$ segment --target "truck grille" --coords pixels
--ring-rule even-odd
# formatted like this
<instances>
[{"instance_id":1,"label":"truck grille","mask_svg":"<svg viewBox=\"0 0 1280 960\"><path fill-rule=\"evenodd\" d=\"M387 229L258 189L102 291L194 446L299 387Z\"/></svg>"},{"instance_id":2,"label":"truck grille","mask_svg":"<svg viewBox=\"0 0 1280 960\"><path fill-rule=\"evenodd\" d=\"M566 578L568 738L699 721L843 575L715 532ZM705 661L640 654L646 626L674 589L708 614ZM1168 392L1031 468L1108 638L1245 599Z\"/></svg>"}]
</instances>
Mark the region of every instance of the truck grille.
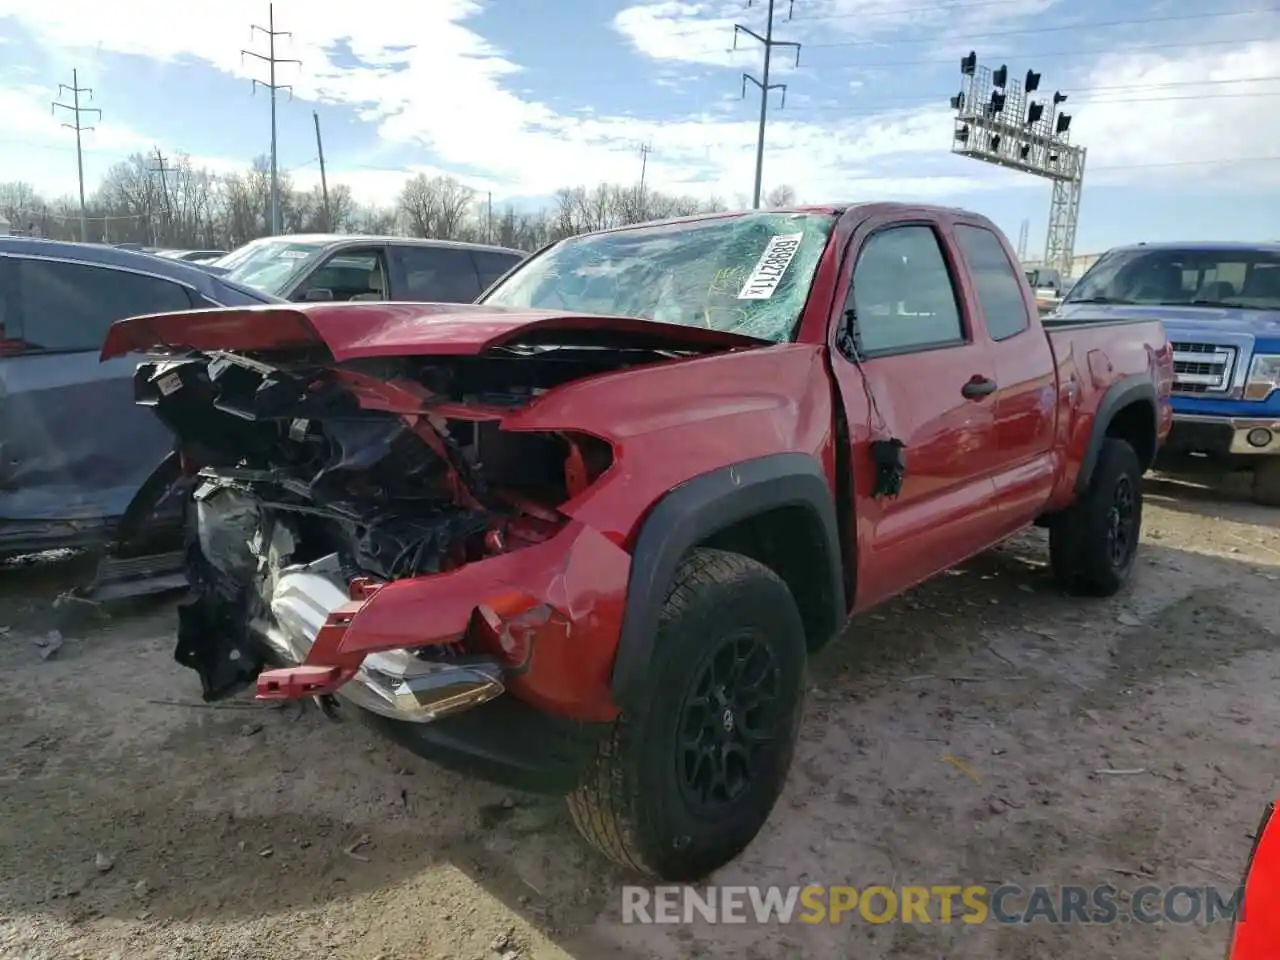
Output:
<instances>
[{"instance_id":1,"label":"truck grille","mask_svg":"<svg viewBox=\"0 0 1280 960\"><path fill-rule=\"evenodd\" d=\"M1174 393L1195 395L1213 393L1224 393L1229 392L1237 354L1236 347L1217 344L1186 342L1172 342L1174 366Z\"/></svg>"}]
</instances>

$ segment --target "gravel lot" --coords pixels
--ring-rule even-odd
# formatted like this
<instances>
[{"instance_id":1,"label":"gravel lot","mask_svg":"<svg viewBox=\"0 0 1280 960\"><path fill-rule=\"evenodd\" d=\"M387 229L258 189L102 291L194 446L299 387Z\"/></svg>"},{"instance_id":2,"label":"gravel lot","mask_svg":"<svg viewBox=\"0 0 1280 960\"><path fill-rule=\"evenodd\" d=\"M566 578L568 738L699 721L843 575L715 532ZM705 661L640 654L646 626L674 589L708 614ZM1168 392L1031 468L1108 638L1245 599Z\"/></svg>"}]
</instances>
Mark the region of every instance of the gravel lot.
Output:
<instances>
[{"instance_id":1,"label":"gravel lot","mask_svg":"<svg viewBox=\"0 0 1280 960\"><path fill-rule=\"evenodd\" d=\"M105 620L53 603L70 571L47 565L8 570L0 579L0 751L5 759L0 824L0 956L20 958L312 958L616 958L896 958L1222 958L1226 925L871 925L854 918L836 926L641 926L620 924L620 886L630 880L579 842L561 804L514 794L444 772L381 741L360 723L333 724L311 709L268 709L246 700L213 708L199 704L197 679L171 660L172 608L159 604ZM722 884L1098 883L1235 886L1264 802L1277 793L1280 647L1280 512L1210 495L1199 488L1156 479L1149 483L1144 550L1135 588L1111 601L1082 602L1064 597L1048 582L1043 536L1036 531L866 617L814 665L810 714L787 792L757 844L714 879ZM39 643L57 626L64 642L51 656Z\"/></svg>"}]
</instances>

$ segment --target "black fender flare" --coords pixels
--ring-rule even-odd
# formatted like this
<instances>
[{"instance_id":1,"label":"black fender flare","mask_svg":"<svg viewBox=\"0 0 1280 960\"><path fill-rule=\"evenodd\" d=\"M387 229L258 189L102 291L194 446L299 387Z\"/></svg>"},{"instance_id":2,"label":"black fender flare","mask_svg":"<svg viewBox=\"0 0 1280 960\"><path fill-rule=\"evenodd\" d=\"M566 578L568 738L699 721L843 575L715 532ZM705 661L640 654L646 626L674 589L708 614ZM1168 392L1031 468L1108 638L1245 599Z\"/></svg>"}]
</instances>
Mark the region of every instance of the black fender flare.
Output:
<instances>
[{"instance_id":1,"label":"black fender flare","mask_svg":"<svg viewBox=\"0 0 1280 960\"><path fill-rule=\"evenodd\" d=\"M822 560L830 578L831 617L836 629L846 616L840 531L833 495L820 464L812 457L798 452L764 456L712 470L682 483L660 499L643 522L633 553L620 636L611 679L611 696L623 710L635 704L650 666L660 613L668 589L683 558L695 545L743 520L780 507L799 507L811 512L821 532L817 548L825 554Z\"/></svg>"},{"instance_id":2,"label":"black fender flare","mask_svg":"<svg viewBox=\"0 0 1280 960\"><path fill-rule=\"evenodd\" d=\"M1076 496L1083 495L1089 487L1107 431L1117 412L1136 402L1144 402L1150 406L1154 430L1157 411L1157 395L1154 383L1148 374L1133 374L1120 378L1106 390L1099 404L1075 486ZM1149 468L1151 464L1144 464L1144 469Z\"/></svg>"}]
</instances>

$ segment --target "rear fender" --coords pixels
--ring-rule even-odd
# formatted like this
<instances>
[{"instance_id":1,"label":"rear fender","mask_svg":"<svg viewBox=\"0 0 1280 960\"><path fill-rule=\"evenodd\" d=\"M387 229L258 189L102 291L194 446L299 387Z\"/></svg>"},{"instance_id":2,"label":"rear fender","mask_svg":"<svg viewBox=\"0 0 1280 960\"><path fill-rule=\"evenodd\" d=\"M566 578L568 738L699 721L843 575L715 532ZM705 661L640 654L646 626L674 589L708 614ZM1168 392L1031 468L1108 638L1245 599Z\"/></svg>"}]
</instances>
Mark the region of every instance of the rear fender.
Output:
<instances>
[{"instance_id":1,"label":"rear fender","mask_svg":"<svg viewBox=\"0 0 1280 960\"><path fill-rule=\"evenodd\" d=\"M709 471L680 485L662 498L647 516L636 539L627 591L627 600L611 682L612 699L623 711L636 706L642 696L653 655L661 610L680 563L692 549L739 523L780 508L803 509L817 535L807 549L817 552L813 564L821 571L818 609L802 610L807 625L811 625L809 643L816 646L837 629L844 619L845 605L838 520L831 491L819 461L802 453L769 455Z\"/></svg>"},{"instance_id":2,"label":"rear fender","mask_svg":"<svg viewBox=\"0 0 1280 960\"><path fill-rule=\"evenodd\" d=\"M1075 494L1080 497L1088 490L1103 444L1118 413L1134 403L1149 407L1153 437L1156 429L1157 405L1157 394L1155 385L1148 374L1134 374L1119 379L1109 387L1103 395L1096 412L1075 485ZM1143 462L1144 470L1150 467L1150 462Z\"/></svg>"}]
</instances>

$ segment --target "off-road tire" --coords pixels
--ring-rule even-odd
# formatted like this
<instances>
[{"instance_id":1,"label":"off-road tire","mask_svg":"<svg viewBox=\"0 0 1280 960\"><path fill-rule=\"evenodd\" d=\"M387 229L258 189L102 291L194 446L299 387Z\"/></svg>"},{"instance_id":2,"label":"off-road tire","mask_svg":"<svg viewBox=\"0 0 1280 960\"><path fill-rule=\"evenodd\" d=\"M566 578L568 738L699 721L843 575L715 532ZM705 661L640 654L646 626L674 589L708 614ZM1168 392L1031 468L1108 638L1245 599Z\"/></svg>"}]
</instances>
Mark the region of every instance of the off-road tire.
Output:
<instances>
[{"instance_id":1,"label":"off-road tire","mask_svg":"<svg viewBox=\"0 0 1280 960\"><path fill-rule=\"evenodd\" d=\"M1252 492L1253 500L1260 505L1271 506L1280 506L1280 456L1269 456L1261 458L1258 464L1254 469Z\"/></svg>"},{"instance_id":2,"label":"off-road tire","mask_svg":"<svg viewBox=\"0 0 1280 960\"><path fill-rule=\"evenodd\" d=\"M1127 582L1135 564L1142 517L1142 466L1132 446L1120 438L1107 438L1103 442L1089 487L1079 500L1054 520L1050 527L1050 554L1052 571L1059 584L1073 594L1100 597L1113 596ZM1123 559L1118 562L1112 555L1109 533L1120 492L1126 483L1131 496L1130 546Z\"/></svg>"},{"instance_id":3,"label":"off-road tire","mask_svg":"<svg viewBox=\"0 0 1280 960\"><path fill-rule=\"evenodd\" d=\"M582 836L609 858L625 866L670 882L695 881L736 857L757 836L781 793L792 761L804 703L807 652L804 629L794 597L783 581L769 568L745 556L720 550L696 549L680 565L661 612L650 670L636 712L619 717L567 804ZM678 768L679 734L685 702L722 641L744 634L767 651L778 673L774 736L761 750L760 768L748 788L712 819L687 797Z\"/></svg>"}]
</instances>

